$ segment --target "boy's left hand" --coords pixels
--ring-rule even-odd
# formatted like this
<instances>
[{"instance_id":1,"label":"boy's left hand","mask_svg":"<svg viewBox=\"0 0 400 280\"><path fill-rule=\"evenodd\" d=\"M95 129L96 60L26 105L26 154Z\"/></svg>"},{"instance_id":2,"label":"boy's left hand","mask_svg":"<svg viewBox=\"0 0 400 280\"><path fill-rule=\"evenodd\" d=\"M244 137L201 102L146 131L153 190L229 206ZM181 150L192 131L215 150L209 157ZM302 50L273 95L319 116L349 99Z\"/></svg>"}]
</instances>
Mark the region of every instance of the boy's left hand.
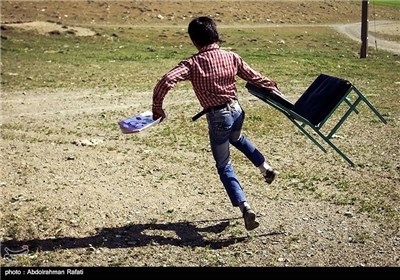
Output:
<instances>
[{"instance_id":1,"label":"boy's left hand","mask_svg":"<svg viewBox=\"0 0 400 280\"><path fill-rule=\"evenodd\" d=\"M153 120L157 120L157 119L161 118L161 122L162 121L166 118L166 114L164 110L161 108L156 108L158 109L153 108L152 110L153 116Z\"/></svg>"}]
</instances>

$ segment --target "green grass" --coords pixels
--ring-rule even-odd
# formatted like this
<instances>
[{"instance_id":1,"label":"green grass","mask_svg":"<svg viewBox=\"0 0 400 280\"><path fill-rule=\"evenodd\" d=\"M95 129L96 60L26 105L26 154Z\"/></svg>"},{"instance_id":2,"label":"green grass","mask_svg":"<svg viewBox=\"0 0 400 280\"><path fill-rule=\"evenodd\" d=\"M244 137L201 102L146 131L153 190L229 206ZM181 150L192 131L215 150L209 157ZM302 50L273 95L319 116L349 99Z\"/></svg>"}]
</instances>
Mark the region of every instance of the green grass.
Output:
<instances>
[{"instance_id":1,"label":"green grass","mask_svg":"<svg viewBox=\"0 0 400 280\"><path fill-rule=\"evenodd\" d=\"M396 0L369 0L370 4L375 4L387 6L391 6L400 7L400 1Z\"/></svg>"},{"instance_id":2,"label":"green grass","mask_svg":"<svg viewBox=\"0 0 400 280\"><path fill-rule=\"evenodd\" d=\"M179 28L149 29L127 29L121 29L117 37L112 36L113 30L102 29L100 36L88 37L73 37L69 35L44 36L13 30L3 32L8 39L2 41L2 53L3 73L1 83L4 90L18 89L23 90L39 88L113 88L150 91L160 76L174 66L178 61L193 54L195 50L186 33ZM358 59L359 44L328 28L308 27L309 28L241 29L224 29L221 36L223 40L222 47L236 51L252 66L264 74L277 80L284 88L289 90L293 80L308 84L320 73L326 73L350 79L374 80L378 82L371 85L377 88L388 84L394 89L393 81L397 79L400 58L384 51L380 51L370 48L367 59ZM190 88L189 83L182 83L181 87Z\"/></svg>"}]
</instances>

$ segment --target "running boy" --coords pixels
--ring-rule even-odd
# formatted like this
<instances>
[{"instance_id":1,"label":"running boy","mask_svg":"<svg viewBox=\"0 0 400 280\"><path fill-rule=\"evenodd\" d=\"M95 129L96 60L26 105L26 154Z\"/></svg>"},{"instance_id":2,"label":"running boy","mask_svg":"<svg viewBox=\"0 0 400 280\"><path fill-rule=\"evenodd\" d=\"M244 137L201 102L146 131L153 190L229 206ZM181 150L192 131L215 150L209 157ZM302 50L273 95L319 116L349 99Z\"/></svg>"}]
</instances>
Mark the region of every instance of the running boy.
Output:
<instances>
[{"instance_id":1,"label":"running boy","mask_svg":"<svg viewBox=\"0 0 400 280\"><path fill-rule=\"evenodd\" d=\"M242 152L255 166L259 168L267 183L271 184L277 174L267 162L261 153L241 132L245 114L240 105L236 93L236 76L260 87L278 90L277 85L274 81L253 70L239 55L233 52L222 50L219 46L219 35L214 21L208 17L197 17L192 20L188 27L188 33L198 53L182 61L159 80L153 91L153 99L152 110L154 119L160 118L164 119L166 115L162 105L166 94L179 82L188 80L192 83L193 89L207 119L210 145L220 179L234 207L239 207L242 213L246 230L253 230L259 226L255 213L247 202L245 194L236 175L230 159L230 144Z\"/></svg>"}]
</instances>

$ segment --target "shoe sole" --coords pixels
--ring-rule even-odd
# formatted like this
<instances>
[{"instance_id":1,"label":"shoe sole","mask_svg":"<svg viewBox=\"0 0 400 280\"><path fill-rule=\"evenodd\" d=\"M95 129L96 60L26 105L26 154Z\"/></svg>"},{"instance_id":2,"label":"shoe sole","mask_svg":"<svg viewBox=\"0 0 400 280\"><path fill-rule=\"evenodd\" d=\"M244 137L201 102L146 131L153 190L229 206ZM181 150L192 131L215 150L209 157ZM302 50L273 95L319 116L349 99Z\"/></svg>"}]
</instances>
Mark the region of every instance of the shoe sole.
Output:
<instances>
[{"instance_id":1,"label":"shoe sole","mask_svg":"<svg viewBox=\"0 0 400 280\"><path fill-rule=\"evenodd\" d=\"M267 170L267 174L264 176L265 180L266 183L270 184L274 181L276 176L277 176L277 172L273 170ZM268 173L271 176L267 176Z\"/></svg>"},{"instance_id":2,"label":"shoe sole","mask_svg":"<svg viewBox=\"0 0 400 280\"><path fill-rule=\"evenodd\" d=\"M256 218L256 216L254 212L247 212L245 216L245 226L246 230L252 230L258 227L259 225L259 223L255 220Z\"/></svg>"}]
</instances>

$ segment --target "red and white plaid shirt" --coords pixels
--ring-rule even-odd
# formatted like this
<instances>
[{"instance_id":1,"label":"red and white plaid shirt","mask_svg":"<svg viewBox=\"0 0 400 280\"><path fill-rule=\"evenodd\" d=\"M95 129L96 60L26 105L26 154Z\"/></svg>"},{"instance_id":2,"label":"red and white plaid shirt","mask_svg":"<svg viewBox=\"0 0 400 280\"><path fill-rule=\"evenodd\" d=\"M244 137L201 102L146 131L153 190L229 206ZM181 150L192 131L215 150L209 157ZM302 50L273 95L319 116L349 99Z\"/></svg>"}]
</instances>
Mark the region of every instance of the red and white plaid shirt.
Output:
<instances>
[{"instance_id":1,"label":"red and white plaid shirt","mask_svg":"<svg viewBox=\"0 0 400 280\"><path fill-rule=\"evenodd\" d=\"M175 67L163 76L156 85L153 92L153 108L162 108L164 98L168 91L174 87L180 81L190 80L192 84L194 91L202 107L205 108L223 104L236 97L236 76L261 87L270 88L276 88L276 83L252 69L239 55L233 52L220 49L219 45L215 43L204 47L196 54L187 59L182 61Z\"/></svg>"}]
</instances>

